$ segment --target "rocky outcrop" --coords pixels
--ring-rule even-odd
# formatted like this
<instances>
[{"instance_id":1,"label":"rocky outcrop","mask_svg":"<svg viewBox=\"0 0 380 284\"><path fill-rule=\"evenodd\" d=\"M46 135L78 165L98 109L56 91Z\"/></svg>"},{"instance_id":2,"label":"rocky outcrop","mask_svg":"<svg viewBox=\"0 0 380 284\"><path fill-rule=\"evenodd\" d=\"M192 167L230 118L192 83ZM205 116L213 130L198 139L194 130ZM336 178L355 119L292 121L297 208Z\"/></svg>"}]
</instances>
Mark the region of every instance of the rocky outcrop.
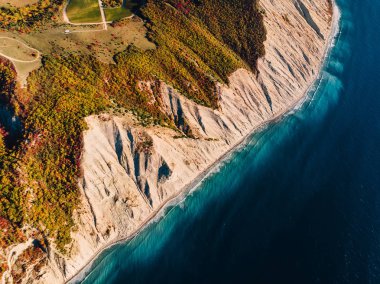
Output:
<instances>
[{"instance_id":1,"label":"rocky outcrop","mask_svg":"<svg viewBox=\"0 0 380 284\"><path fill-rule=\"evenodd\" d=\"M38 281L52 284L52 279L68 280L86 265L103 248L119 239L130 236L142 225L146 222L169 200L181 191L256 128L292 108L304 95L317 76L331 32L330 0L261 0L260 4L265 12L265 23L267 31L266 56L258 62L258 75L242 69L238 70L230 76L230 86L219 85L220 106L217 111L197 105L164 83L160 83L160 98L164 111L176 121L180 129L189 128L196 139L184 138L182 133L168 128L156 127L143 128L130 115L120 116L105 114L86 118L88 129L84 134L84 151L82 157L82 166L83 176L78 183L81 191L82 207L75 212L76 228L72 233L73 241L69 257L63 257L51 251L49 265L52 270L47 267L46 272Z\"/></svg>"}]
</instances>

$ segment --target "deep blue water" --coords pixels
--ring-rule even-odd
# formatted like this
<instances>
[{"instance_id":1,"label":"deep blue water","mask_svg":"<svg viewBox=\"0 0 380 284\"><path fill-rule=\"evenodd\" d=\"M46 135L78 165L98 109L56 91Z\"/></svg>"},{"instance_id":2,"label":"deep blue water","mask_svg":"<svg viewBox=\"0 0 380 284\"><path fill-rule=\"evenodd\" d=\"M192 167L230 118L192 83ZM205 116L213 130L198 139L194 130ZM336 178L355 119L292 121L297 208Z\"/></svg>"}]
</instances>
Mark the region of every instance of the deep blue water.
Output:
<instances>
[{"instance_id":1,"label":"deep blue water","mask_svg":"<svg viewBox=\"0 0 380 284\"><path fill-rule=\"evenodd\" d=\"M85 283L275 283L380 283L380 89L380 0L339 0L342 15L340 35L324 69L317 91L309 94L309 100L297 111L253 136L247 146L222 165L219 171L204 181L201 186L177 206L167 209L165 217L152 224L133 240L109 249L95 263L92 271L86 278Z\"/></svg>"}]
</instances>

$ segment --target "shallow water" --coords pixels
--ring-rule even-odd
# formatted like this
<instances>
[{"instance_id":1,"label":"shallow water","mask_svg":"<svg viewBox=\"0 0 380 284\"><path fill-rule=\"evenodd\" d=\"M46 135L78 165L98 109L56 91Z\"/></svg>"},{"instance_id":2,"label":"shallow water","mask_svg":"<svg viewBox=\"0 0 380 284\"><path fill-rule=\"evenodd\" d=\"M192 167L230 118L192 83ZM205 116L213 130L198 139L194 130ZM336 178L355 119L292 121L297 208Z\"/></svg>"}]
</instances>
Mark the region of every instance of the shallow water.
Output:
<instances>
[{"instance_id":1,"label":"shallow water","mask_svg":"<svg viewBox=\"0 0 380 284\"><path fill-rule=\"evenodd\" d=\"M230 160L221 165L218 172L206 179L201 186L177 206L167 208L165 217L152 224L133 240L113 247L102 254L95 262L84 283L306 283L380 283L380 123L379 119L380 103L379 79L380 51L380 2L367 0L338 0L342 12L341 31L324 69L316 91L310 93L309 98L302 107L279 122L271 124L251 138L247 146L233 155Z\"/></svg>"}]
</instances>

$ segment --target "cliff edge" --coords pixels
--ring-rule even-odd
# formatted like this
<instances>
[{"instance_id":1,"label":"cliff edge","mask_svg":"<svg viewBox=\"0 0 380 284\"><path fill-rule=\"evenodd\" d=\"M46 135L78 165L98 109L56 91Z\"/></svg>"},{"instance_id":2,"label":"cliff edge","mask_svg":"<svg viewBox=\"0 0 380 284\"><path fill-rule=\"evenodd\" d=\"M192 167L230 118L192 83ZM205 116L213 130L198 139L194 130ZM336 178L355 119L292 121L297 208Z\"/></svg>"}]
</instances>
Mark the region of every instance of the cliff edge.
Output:
<instances>
[{"instance_id":1,"label":"cliff edge","mask_svg":"<svg viewBox=\"0 0 380 284\"><path fill-rule=\"evenodd\" d=\"M79 181L82 205L75 211L74 218L76 225L71 234L73 239L68 256L64 256L52 247L48 251L48 262L43 275L33 281L41 283L57 283L71 280L104 248L117 241L132 235L147 222L170 200L189 186L215 163L261 125L279 116L293 107L301 100L318 75L319 71L332 36L334 21L331 0L285 0L281 1L261 0L260 5L265 14L265 25L267 32L267 40L265 44L266 56L258 61L258 73L254 74L244 69L239 69L229 77L229 85L218 84L219 106L216 110L199 105L182 95L170 86L162 82L157 86L148 81L140 83L140 87L152 92L154 88L159 88L159 97L151 97L160 101L163 112L173 119L179 129L192 133L193 138L186 138L178 131L158 126L142 127L132 115L120 115L108 113L85 118L89 129L84 132L84 146L81 161L82 176Z\"/></svg>"}]
</instances>

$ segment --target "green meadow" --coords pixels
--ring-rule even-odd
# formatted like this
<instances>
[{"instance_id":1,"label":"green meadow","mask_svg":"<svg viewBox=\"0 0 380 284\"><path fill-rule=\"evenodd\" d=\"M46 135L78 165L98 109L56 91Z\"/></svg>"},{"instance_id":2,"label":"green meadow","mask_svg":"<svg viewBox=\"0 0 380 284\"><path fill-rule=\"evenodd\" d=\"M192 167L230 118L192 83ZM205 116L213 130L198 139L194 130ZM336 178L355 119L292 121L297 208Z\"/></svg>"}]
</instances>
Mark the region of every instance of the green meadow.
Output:
<instances>
[{"instance_id":1,"label":"green meadow","mask_svg":"<svg viewBox=\"0 0 380 284\"><path fill-rule=\"evenodd\" d=\"M116 21L126 17L128 17L132 15L133 8L134 9L141 5L141 1L137 0L124 0L122 5L121 7L105 9L104 10L106 16L106 20L109 21Z\"/></svg>"},{"instance_id":2,"label":"green meadow","mask_svg":"<svg viewBox=\"0 0 380 284\"><path fill-rule=\"evenodd\" d=\"M102 21L101 17L100 8L98 2L98 0L71 0L67 7L66 13L67 12L68 19L73 23L93 23L100 22Z\"/></svg>"},{"instance_id":3,"label":"green meadow","mask_svg":"<svg viewBox=\"0 0 380 284\"><path fill-rule=\"evenodd\" d=\"M123 7L116 7L118 8L114 8L104 9L105 14L107 22L108 21L116 21L121 19L132 15L132 13L130 9Z\"/></svg>"}]
</instances>

